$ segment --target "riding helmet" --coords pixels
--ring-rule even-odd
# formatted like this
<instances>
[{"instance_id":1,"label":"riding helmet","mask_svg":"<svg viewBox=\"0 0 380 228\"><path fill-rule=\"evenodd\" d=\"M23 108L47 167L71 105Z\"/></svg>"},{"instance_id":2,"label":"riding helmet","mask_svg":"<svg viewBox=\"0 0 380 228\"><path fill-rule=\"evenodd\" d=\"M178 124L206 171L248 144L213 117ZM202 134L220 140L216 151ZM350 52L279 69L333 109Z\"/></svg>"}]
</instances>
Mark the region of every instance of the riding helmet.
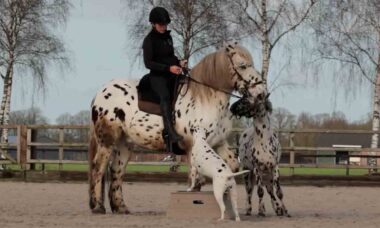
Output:
<instances>
[{"instance_id":1,"label":"riding helmet","mask_svg":"<svg viewBox=\"0 0 380 228\"><path fill-rule=\"evenodd\" d=\"M149 22L153 23L164 24L169 24L171 21L168 11L165 8L161 7L156 7L152 9L149 16Z\"/></svg>"}]
</instances>

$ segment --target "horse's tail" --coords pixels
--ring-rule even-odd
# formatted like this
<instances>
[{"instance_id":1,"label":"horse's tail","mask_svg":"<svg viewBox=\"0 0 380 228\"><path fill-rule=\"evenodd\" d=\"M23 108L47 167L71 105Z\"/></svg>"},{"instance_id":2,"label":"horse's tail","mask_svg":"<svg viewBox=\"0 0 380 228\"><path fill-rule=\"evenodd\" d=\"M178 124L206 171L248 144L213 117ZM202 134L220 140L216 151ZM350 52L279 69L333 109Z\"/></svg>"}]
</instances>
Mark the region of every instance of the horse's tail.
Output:
<instances>
[{"instance_id":1,"label":"horse's tail","mask_svg":"<svg viewBox=\"0 0 380 228\"><path fill-rule=\"evenodd\" d=\"M233 173L227 176L228 177L233 177L244 174L245 173L251 172L251 170L244 170L239 172Z\"/></svg>"}]
</instances>

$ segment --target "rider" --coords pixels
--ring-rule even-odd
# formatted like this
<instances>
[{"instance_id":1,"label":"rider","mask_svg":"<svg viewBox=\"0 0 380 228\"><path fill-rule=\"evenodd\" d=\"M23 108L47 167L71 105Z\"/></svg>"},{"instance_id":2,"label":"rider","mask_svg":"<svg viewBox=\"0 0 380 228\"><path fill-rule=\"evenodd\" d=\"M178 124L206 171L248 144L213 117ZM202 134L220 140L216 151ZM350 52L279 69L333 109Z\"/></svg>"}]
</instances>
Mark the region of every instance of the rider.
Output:
<instances>
[{"instance_id":1,"label":"rider","mask_svg":"<svg viewBox=\"0 0 380 228\"><path fill-rule=\"evenodd\" d=\"M152 29L148 35L145 38L143 42L143 49L144 63L146 68L150 69L150 74L149 76L152 89L160 97L160 106L163 119L164 127L172 142L178 142L184 138L176 132L173 126L172 119L172 107L171 102L172 93L171 88L174 88L175 77L176 77L182 73L182 68L186 64L185 60L180 61L174 54L173 40L170 34L171 30L167 30L167 26L171 21L168 11L162 7L156 7L151 10L149 17L149 21L152 25Z\"/></svg>"}]
</instances>

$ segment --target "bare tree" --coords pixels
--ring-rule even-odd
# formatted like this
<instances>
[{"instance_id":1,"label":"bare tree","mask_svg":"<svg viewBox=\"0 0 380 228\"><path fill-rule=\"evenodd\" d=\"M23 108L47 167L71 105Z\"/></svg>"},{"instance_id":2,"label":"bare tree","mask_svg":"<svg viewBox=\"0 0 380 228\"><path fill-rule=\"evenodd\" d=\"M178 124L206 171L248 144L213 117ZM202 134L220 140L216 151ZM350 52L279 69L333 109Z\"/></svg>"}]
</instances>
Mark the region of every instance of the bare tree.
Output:
<instances>
[{"instance_id":1,"label":"bare tree","mask_svg":"<svg viewBox=\"0 0 380 228\"><path fill-rule=\"evenodd\" d=\"M90 111L86 110L83 110L73 115L69 114L70 113L65 113L56 118L56 123L62 125L89 125L90 123Z\"/></svg>"},{"instance_id":2,"label":"bare tree","mask_svg":"<svg viewBox=\"0 0 380 228\"><path fill-rule=\"evenodd\" d=\"M69 0L0 0L0 75L4 82L3 89L3 95L0 107L0 125L7 125L9 121L10 104L11 100L12 86L15 70L20 73L19 77L28 75L32 75L34 81L38 87L45 91L47 78L46 71L46 67L53 63L59 63L64 65L68 65L68 59L66 55L65 48L59 37L57 37L53 31L56 27L65 23L70 6ZM7 132L5 128L2 133L2 140L7 142ZM22 71L25 75L20 75Z\"/></svg>"},{"instance_id":3,"label":"bare tree","mask_svg":"<svg viewBox=\"0 0 380 228\"><path fill-rule=\"evenodd\" d=\"M48 119L43 115L41 110L42 109L33 107L33 108L28 109L24 110L19 110L10 112L10 118L9 122L10 124L21 125L25 125L42 124L46 124L48 123Z\"/></svg>"},{"instance_id":4,"label":"bare tree","mask_svg":"<svg viewBox=\"0 0 380 228\"><path fill-rule=\"evenodd\" d=\"M261 67L261 73L265 80L266 78L267 80L270 64L271 55L274 48L282 38L292 31L293 31L307 19L312 8L315 4L316 0L303 1L287 0L238 0L234 1L225 1L229 5L228 10L228 20L234 22L237 26L238 31L242 34L245 33L261 43L261 56L262 60Z\"/></svg>"},{"instance_id":5,"label":"bare tree","mask_svg":"<svg viewBox=\"0 0 380 228\"><path fill-rule=\"evenodd\" d=\"M148 0L138 1L126 0L129 24L128 33L133 43L141 50L142 40L147 33L151 26L148 21L149 12L153 7L158 5L166 8L171 15L172 21L169 27L174 33L173 36L175 43L179 44L180 50L176 53L182 58L188 60L190 57L207 49L221 44L223 40L228 40L230 35L227 22L224 18L221 1L215 0L160 0L156 1ZM130 17L131 14L137 14L136 17ZM138 51L138 56L142 53Z\"/></svg>"},{"instance_id":6,"label":"bare tree","mask_svg":"<svg viewBox=\"0 0 380 228\"><path fill-rule=\"evenodd\" d=\"M272 117L274 123L274 127L278 129L292 129L295 127L296 119L295 115L289 112L287 109L283 108L280 107L273 110Z\"/></svg>"},{"instance_id":7,"label":"bare tree","mask_svg":"<svg viewBox=\"0 0 380 228\"><path fill-rule=\"evenodd\" d=\"M89 125L90 123L90 111L86 110L84 110L72 115L68 113L65 113L61 115L56 119L56 123L62 125ZM66 129L65 132L65 139L66 141L77 142L86 142L88 139L88 131L85 129Z\"/></svg>"},{"instance_id":8,"label":"bare tree","mask_svg":"<svg viewBox=\"0 0 380 228\"><path fill-rule=\"evenodd\" d=\"M346 89L352 91L354 87L364 81L373 89L372 126L372 131L378 131L380 122L380 29L380 2L377 0L364 0L360 1L350 0L343 0L341 1L323 1L314 17L313 24L318 43L316 50L317 50L318 59L333 61L339 70L337 76L347 85ZM373 134L371 144L371 148L377 148L378 142L378 134ZM376 158L368 159L368 164L372 166L376 166ZM377 155L373 151L370 155Z\"/></svg>"}]
</instances>

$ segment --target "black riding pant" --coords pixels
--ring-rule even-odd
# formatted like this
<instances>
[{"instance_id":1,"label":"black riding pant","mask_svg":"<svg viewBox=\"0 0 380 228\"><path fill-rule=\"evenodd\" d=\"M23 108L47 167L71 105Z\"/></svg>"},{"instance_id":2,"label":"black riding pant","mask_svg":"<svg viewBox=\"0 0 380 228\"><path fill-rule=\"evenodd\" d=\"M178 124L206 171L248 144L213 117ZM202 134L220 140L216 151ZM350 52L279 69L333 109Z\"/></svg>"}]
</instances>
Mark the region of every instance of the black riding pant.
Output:
<instances>
[{"instance_id":1,"label":"black riding pant","mask_svg":"<svg viewBox=\"0 0 380 228\"><path fill-rule=\"evenodd\" d=\"M150 78L150 82L152 90L159 96L161 106L164 105L169 105L170 101L172 100L174 87L175 85L175 76L174 76L170 74L166 75L159 75L161 76L151 75Z\"/></svg>"}]
</instances>

